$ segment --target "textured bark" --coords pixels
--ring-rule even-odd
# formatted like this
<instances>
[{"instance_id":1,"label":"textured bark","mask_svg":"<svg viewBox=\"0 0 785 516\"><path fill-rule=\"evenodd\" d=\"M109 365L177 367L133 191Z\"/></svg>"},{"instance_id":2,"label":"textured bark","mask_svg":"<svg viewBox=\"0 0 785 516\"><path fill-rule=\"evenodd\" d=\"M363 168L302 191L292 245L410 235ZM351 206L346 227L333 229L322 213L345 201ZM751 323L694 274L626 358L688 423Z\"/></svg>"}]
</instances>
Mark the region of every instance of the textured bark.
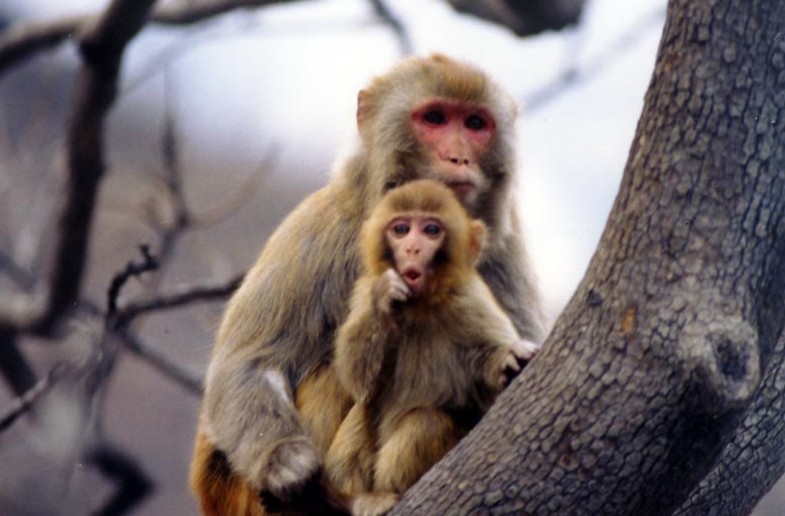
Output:
<instances>
[{"instance_id":1,"label":"textured bark","mask_svg":"<svg viewBox=\"0 0 785 516\"><path fill-rule=\"evenodd\" d=\"M469 436L402 499L394 514L670 514L684 502L703 477L710 473L684 510L692 514L729 514L750 508L781 471L783 355L775 350L785 319L785 137L782 119L785 96L785 5L778 0L671 0L654 74L620 189L599 246L585 276L540 353ZM766 461L761 454L780 453Z\"/></svg>"}]
</instances>

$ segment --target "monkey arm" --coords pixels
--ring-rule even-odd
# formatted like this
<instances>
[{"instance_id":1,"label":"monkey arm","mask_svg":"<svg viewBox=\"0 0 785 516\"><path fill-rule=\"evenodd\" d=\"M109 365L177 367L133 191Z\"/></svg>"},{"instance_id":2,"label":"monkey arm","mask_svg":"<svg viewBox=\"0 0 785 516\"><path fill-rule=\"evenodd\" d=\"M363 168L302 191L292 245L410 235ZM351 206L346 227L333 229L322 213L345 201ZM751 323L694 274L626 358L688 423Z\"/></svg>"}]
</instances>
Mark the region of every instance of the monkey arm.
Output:
<instances>
[{"instance_id":1,"label":"monkey arm","mask_svg":"<svg viewBox=\"0 0 785 516\"><path fill-rule=\"evenodd\" d=\"M215 366L210 368L207 377L219 376L219 381L208 381L203 408L204 431L212 443L226 455L233 470L244 478L258 492L262 489L276 490L269 482L271 470L280 466L280 454L298 455L303 476L309 476L309 472L315 472L319 466L319 457L303 433L291 400L290 389L280 371L276 369L249 366L249 361L235 360L214 361ZM248 385L254 385L255 389L248 389Z\"/></svg>"},{"instance_id":2,"label":"monkey arm","mask_svg":"<svg viewBox=\"0 0 785 516\"><path fill-rule=\"evenodd\" d=\"M344 317L357 264L354 249L355 221L337 216L326 223L321 215L326 211L341 214L336 208L329 191L323 190L308 199L290 215L268 241L264 250L229 303L219 330L207 375L201 422L203 433L228 459L232 471L246 480L252 487L275 490L275 484L288 482L293 489L319 468L320 460L300 421L293 400L298 385L317 365L330 361L336 322Z\"/></svg>"},{"instance_id":3,"label":"monkey arm","mask_svg":"<svg viewBox=\"0 0 785 516\"><path fill-rule=\"evenodd\" d=\"M392 339L391 335L398 333L393 314L389 312L391 301L389 297L391 290L388 284L389 280L386 274L376 278L365 276L357 281L353 294L349 316L339 330L336 338L334 362L339 380L350 393L355 401L367 401L368 396L374 391L379 381L383 363Z\"/></svg>"},{"instance_id":4,"label":"monkey arm","mask_svg":"<svg viewBox=\"0 0 785 516\"><path fill-rule=\"evenodd\" d=\"M520 369L519 360L528 360L535 352L529 352L529 346L535 346L520 337L511 319L498 303L490 290L480 277L476 276L468 283L466 291L461 295L459 304L460 314L457 318L463 321L460 326L465 339L470 343L467 351L470 374L495 392L506 386L509 375L517 373Z\"/></svg>"}]
</instances>

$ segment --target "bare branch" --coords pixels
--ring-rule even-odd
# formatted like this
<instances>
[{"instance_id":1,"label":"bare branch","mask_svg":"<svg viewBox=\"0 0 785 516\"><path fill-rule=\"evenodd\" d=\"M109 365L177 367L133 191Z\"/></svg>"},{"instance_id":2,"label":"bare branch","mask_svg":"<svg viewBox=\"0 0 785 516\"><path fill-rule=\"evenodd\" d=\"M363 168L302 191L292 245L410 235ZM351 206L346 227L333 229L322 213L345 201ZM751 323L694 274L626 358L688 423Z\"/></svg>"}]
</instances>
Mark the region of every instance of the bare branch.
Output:
<instances>
[{"instance_id":1,"label":"bare branch","mask_svg":"<svg viewBox=\"0 0 785 516\"><path fill-rule=\"evenodd\" d=\"M36 23L21 23L6 30L0 36L0 76L19 62L37 52L51 48L70 38L78 37L84 28L93 24L98 16L70 17L69 18L52 22ZM150 20L161 24L174 25L192 24L236 9L260 7L271 4L278 4L294 0L219 0L210 2L189 3L184 5L163 7L155 10ZM145 4L152 3L147 0L139 5L146 10Z\"/></svg>"},{"instance_id":2,"label":"bare branch","mask_svg":"<svg viewBox=\"0 0 785 516\"><path fill-rule=\"evenodd\" d=\"M402 22L390 10L384 0L370 0L375 12L394 32L398 40L400 52L404 56L410 55L414 52L411 40Z\"/></svg>"},{"instance_id":3,"label":"bare branch","mask_svg":"<svg viewBox=\"0 0 785 516\"><path fill-rule=\"evenodd\" d=\"M56 383L57 379L62 372L64 366L61 364L53 368L46 377L37 382L35 385L20 396L13 402L12 406L4 415L0 416L0 433L9 428L17 419L31 410L36 401Z\"/></svg>"},{"instance_id":4,"label":"bare branch","mask_svg":"<svg viewBox=\"0 0 785 516\"><path fill-rule=\"evenodd\" d=\"M140 315L154 311L180 307L198 301L208 301L226 298L237 289L243 278L242 274L230 279L223 283L215 283L193 286L184 286L171 293L162 294L155 298L141 302L132 303L117 311L117 317L123 324L127 324Z\"/></svg>"},{"instance_id":5,"label":"bare branch","mask_svg":"<svg viewBox=\"0 0 785 516\"><path fill-rule=\"evenodd\" d=\"M181 366L172 360L158 352L151 347L145 344L138 338L126 330L121 330L118 335L124 347L136 355L141 359L147 362L164 375L180 385L193 394L201 396L203 390L203 386L200 375L184 370Z\"/></svg>"},{"instance_id":6,"label":"bare branch","mask_svg":"<svg viewBox=\"0 0 785 516\"><path fill-rule=\"evenodd\" d=\"M129 279L154 270L158 269L158 263L156 259L150 255L148 246L144 245L139 247L143 258L142 262L129 261L125 269L114 276L107 294L107 316L118 319L117 302L121 289ZM119 326L116 322L114 326Z\"/></svg>"},{"instance_id":7,"label":"bare branch","mask_svg":"<svg viewBox=\"0 0 785 516\"><path fill-rule=\"evenodd\" d=\"M522 103L526 112L531 113L546 106L550 102L558 97L568 87L582 81L586 81L596 76L609 66L618 62L619 55L628 51L647 31L655 26L661 26L665 18L665 7L653 10L636 21L631 28L623 33L587 64L571 66L548 83L526 96Z\"/></svg>"},{"instance_id":8,"label":"bare branch","mask_svg":"<svg viewBox=\"0 0 785 516\"><path fill-rule=\"evenodd\" d=\"M17 335L12 329L0 327L0 371L13 392L17 395L21 395L36 384L36 375L25 356L21 352L18 347L16 341Z\"/></svg>"},{"instance_id":9,"label":"bare branch","mask_svg":"<svg viewBox=\"0 0 785 516\"><path fill-rule=\"evenodd\" d=\"M116 447L107 443L103 443L91 449L84 458L94 464L103 475L115 481L117 490L104 507L94 513L94 516L115 516L127 513L147 496L153 490L153 482L133 459Z\"/></svg>"},{"instance_id":10,"label":"bare branch","mask_svg":"<svg viewBox=\"0 0 785 516\"><path fill-rule=\"evenodd\" d=\"M37 52L48 49L59 44L66 39L76 36L80 27L85 21L85 17L73 17L48 23L19 23L8 28L0 36L0 75L22 60Z\"/></svg>"},{"instance_id":11,"label":"bare branch","mask_svg":"<svg viewBox=\"0 0 785 516\"><path fill-rule=\"evenodd\" d=\"M19 313L19 306L26 303L16 302L0 306L0 326L27 330L33 329L42 334L49 334L63 315L69 311L77 299L80 291L98 187L104 171L103 154L103 127L106 114L115 99L120 62L126 45L145 23L155 0L115 0L99 18L91 18L92 23L83 25L80 44L83 63L76 90L75 106L68 132L68 172L67 197L60 217L53 271L51 275L49 297L46 303L31 303L26 313Z\"/></svg>"}]
</instances>

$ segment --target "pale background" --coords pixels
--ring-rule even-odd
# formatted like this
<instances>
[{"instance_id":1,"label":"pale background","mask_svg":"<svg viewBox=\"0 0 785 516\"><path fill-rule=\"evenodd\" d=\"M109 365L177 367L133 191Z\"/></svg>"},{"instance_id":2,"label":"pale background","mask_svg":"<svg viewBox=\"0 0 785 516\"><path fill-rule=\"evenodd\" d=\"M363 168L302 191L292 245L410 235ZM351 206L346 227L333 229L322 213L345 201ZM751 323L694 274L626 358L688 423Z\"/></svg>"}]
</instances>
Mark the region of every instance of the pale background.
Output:
<instances>
[{"instance_id":1,"label":"pale background","mask_svg":"<svg viewBox=\"0 0 785 516\"><path fill-rule=\"evenodd\" d=\"M248 267L269 232L300 198L326 181L336 154L353 142L356 92L375 74L382 72L400 56L394 34L374 17L369 2L361 0L317 0L233 13L187 29L147 27L128 49L120 95L110 118L109 163L96 230L98 239L116 243L93 249L87 289L100 299L110 276L132 257L134 246L154 233L132 213L149 210L151 220L166 220L150 176L160 171L160 140L164 110L175 116L182 165L186 172L186 196L194 211L207 212L247 191L232 216L185 238L177 266L165 280L171 284L192 283L205 277L225 278ZM388 5L406 26L416 54L439 51L479 64L521 101L519 202L531 254L551 320L557 316L581 278L596 245L617 190L653 66L665 12L665 0L588 0L580 26L559 32L520 39L503 28L455 13L439 0L388 0ZM44 224L29 223L30 213L46 207L54 192L41 193L29 175L55 176L62 156L63 126L76 59L73 48L64 46L0 78L0 116L16 121L25 106L44 108L62 119L31 128L29 123L11 124L0 138L0 188L13 184L16 204L5 206L3 230L19 237L3 239L18 259L32 259L41 249L35 238L48 234ZM110 389L105 431L138 459L158 485L136 514L193 514L196 506L187 491L186 474L199 400L157 375L145 364L131 358L124 361ZM208 306L151 319L142 330L148 341L196 372L204 369L221 306ZM0 14L9 19L46 19L97 11L107 3L99 0L0 0ZM769 495L754 513L760 516L782 514L781 496ZM88 472L75 483L109 489L96 475ZM557 79L568 70L576 70L578 79L563 85Z\"/></svg>"}]
</instances>

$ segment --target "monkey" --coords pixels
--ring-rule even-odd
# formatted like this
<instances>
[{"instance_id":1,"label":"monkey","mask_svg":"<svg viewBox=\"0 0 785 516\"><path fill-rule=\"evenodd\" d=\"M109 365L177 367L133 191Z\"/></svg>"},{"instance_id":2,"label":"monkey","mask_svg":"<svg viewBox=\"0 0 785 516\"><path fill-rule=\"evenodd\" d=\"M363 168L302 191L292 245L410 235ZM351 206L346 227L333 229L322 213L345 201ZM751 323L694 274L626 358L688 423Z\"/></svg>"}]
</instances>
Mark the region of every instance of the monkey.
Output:
<instances>
[{"instance_id":1,"label":"monkey","mask_svg":"<svg viewBox=\"0 0 785 516\"><path fill-rule=\"evenodd\" d=\"M488 229L488 238L477 269L522 338L540 343L543 336L543 320L536 283L527 257L512 187L515 179L515 101L477 67L439 54L406 59L373 80L358 93L356 117L358 139L355 151L338 164L326 185L303 200L277 227L225 308L209 361L189 479L204 514L264 514L263 504L286 506L322 479L323 457L339 426L353 405L351 396L339 387L331 362L336 331L348 313L351 290L362 269L356 243L364 219L387 191L418 178L441 181L454 191L472 219L481 219Z\"/></svg>"},{"instance_id":2,"label":"monkey","mask_svg":"<svg viewBox=\"0 0 785 516\"><path fill-rule=\"evenodd\" d=\"M382 514L469 430L454 414L474 411L482 414L512 376L537 352L538 346L520 338L514 326L476 270L486 230L482 221L470 219L452 191L442 183L423 178L396 188L385 195L361 229L360 241L364 272L354 285L348 316L338 330L334 347L334 366L341 385L350 393L354 403L325 455L325 472L328 482L347 497L354 497L353 514Z\"/></svg>"}]
</instances>

